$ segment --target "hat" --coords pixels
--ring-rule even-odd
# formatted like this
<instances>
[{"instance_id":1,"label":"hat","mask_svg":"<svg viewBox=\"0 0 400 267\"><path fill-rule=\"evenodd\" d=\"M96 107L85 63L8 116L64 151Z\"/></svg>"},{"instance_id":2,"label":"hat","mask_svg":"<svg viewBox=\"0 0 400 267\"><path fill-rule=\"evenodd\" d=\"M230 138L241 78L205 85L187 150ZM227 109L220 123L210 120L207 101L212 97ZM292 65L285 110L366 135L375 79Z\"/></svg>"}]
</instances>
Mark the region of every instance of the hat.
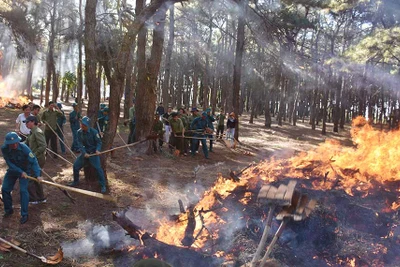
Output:
<instances>
[{"instance_id":1,"label":"hat","mask_svg":"<svg viewBox=\"0 0 400 267\"><path fill-rule=\"evenodd\" d=\"M22 140L18 135L16 132L10 132L6 134L5 139L5 143L3 144L9 145L17 143L21 141Z\"/></svg>"},{"instance_id":2,"label":"hat","mask_svg":"<svg viewBox=\"0 0 400 267\"><path fill-rule=\"evenodd\" d=\"M48 105L54 104L54 101L50 101L49 100Z\"/></svg>"},{"instance_id":3,"label":"hat","mask_svg":"<svg viewBox=\"0 0 400 267\"><path fill-rule=\"evenodd\" d=\"M173 112L172 111L171 116L174 117L178 116L178 112Z\"/></svg>"},{"instance_id":4,"label":"hat","mask_svg":"<svg viewBox=\"0 0 400 267\"><path fill-rule=\"evenodd\" d=\"M82 118L81 123L84 125L88 127L90 126L90 118L86 116Z\"/></svg>"},{"instance_id":5,"label":"hat","mask_svg":"<svg viewBox=\"0 0 400 267\"><path fill-rule=\"evenodd\" d=\"M208 113L209 112L211 112L211 108L207 108L205 111Z\"/></svg>"},{"instance_id":6,"label":"hat","mask_svg":"<svg viewBox=\"0 0 400 267\"><path fill-rule=\"evenodd\" d=\"M203 111L202 114L202 116L207 116L207 112Z\"/></svg>"},{"instance_id":7,"label":"hat","mask_svg":"<svg viewBox=\"0 0 400 267\"><path fill-rule=\"evenodd\" d=\"M77 103L73 103L72 106L74 107L78 105Z\"/></svg>"},{"instance_id":8,"label":"hat","mask_svg":"<svg viewBox=\"0 0 400 267\"><path fill-rule=\"evenodd\" d=\"M195 112L199 110L195 107L194 106L191 110L191 112Z\"/></svg>"},{"instance_id":9,"label":"hat","mask_svg":"<svg viewBox=\"0 0 400 267\"><path fill-rule=\"evenodd\" d=\"M100 105L100 109L104 109L106 106L106 104L102 103Z\"/></svg>"},{"instance_id":10,"label":"hat","mask_svg":"<svg viewBox=\"0 0 400 267\"><path fill-rule=\"evenodd\" d=\"M104 107L103 110L103 112L108 112L109 110L109 108L108 107Z\"/></svg>"},{"instance_id":11,"label":"hat","mask_svg":"<svg viewBox=\"0 0 400 267\"><path fill-rule=\"evenodd\" d=\"M24 122L27 123L32 121L36 123L38 123L36 116L31 115L29 116L28 116Z\"/></svg>"},{"instance_id":12,"label":"hat","mask_svg":"<svg viewBox=\"0 0 400 267\"><path fill-rule=\"evenodd\" d=\"M61 103L57 103L57 107L61 109L62 108L62 104Z\"/></svg>"}]
</instances>

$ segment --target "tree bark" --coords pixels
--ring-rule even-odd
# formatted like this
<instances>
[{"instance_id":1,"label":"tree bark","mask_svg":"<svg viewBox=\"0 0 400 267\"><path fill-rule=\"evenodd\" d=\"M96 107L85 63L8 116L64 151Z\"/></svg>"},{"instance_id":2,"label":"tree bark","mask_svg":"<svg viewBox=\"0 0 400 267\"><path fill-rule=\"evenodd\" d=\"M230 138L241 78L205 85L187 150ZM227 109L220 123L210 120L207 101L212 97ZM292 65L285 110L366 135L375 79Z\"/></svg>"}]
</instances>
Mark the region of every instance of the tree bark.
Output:
<instances>
[{"instance_id":1,"label":"tree bark","mask_svg":"<svg viewBox=\"0 0 400 267\"><path fill-rule=\"evenodd\" d=\"M96 47L96 14L97 0L87 0L85 10L85 69L86 81L86 86L89 97L87 112L87 116L92 120L91 126L95 127L97 119L97 113L99 108L100 100L100 91L98 78L96 74L97 70Z\"/></svg>"},{"instance_id":2,"label":"tree bark","mask_svg":"<svg viewBox=\"0 0 400 267\"><path fill-rule=\"evenodd\" d=\"M146 62L147 78L145 81L145 86L143 87L138 86L137 91L137 99L136 122L137 120L136 136L138 140L146 138L150 133L152 129L152 124L148 122L154 117L154 113L156 106L157 94L156 96L157 79L161 63L164 40L164 30L166 13L168 8L167 4L163 4L155 15L154 20L156 25L153 31L153 40L150 59Z\"/></svg>"},{"instance_id":3,"label":"tree bark","mask_svg":"<svg viewBox=\"0 0 400 267\"><path fill-rule=\"evenodd\" d=\"M238 16L238 23L237 36L236 49L235 62L233 74L233 102L232 102L237 121L240 110L240 95L241 79L242 61L244 49L245 27L245 13L247 1L246 0L242 0L238 3L241 10ZM236 123L235 135L235 139L239 141L239 123Z\"/></svg>"},{"instance_id":4,"label":"tree bark","mask_svg":"<svg viewBox=\"0 0 400 267\"><path fill-rule=\"evenodd\" d=\"M169 9L169 37L166 51L165 62L164 82L162 84L162 101L164 104L164 106L168 106L170 101L169 93L170 89L171 64L171 59L173 50L174 40L174 35L175 37L174 30L175 23L174 12L174 5L171 5Z\"/></svg>"}]
</instances>

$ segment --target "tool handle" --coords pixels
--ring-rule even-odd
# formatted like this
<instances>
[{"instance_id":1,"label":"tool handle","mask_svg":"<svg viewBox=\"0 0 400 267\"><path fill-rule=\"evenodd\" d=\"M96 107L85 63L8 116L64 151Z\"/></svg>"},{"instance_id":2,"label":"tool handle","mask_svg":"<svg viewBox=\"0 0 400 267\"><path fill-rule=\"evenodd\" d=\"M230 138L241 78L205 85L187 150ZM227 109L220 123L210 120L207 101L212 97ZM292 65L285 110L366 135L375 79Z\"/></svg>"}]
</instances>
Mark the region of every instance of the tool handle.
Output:
<instances>
[{"instance_id":1,"label":"tool handle","mask_svg":"<svg viewBox=\"0 0 400 267\"><path fill-rule=\"evenodd\" d=\"M43 180L39 180L36 178L29 176L26 175L25 177L29 179L33 180L37 182L42 183L60 188L71 191L86 195L102 199L114 202L116 202L116 200L112 197L108 195L103 194L82 189L71 187L55 183Z\"/></svg>"},{"instance_id":2,"label":"tool handle","mask_svg":"<svg viewBox=\"0 0 400 267\"><path fill-rule=\"evenodd\" d=\"M23 253L27 254L29 253L25 250L21 248L6 240L0 237L0 241L6 244L19 251Z\"/></svg>"}]
</instances>

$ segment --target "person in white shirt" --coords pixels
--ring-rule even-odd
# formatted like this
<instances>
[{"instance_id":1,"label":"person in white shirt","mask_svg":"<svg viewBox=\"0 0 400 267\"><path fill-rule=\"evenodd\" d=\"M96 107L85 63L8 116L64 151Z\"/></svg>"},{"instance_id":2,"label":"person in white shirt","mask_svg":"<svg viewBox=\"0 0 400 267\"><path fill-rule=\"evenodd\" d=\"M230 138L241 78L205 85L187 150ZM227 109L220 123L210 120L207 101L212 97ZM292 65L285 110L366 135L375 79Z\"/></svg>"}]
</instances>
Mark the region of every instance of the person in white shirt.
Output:
<instances>
[{"instance_id":1,"label":"person in white shirt","mask_svg":"<svg viewBox=\"0 0 400 267\"><path fill-rule=\"evenodd\" d=\"M21 142L25 141L26 137L26 136L30 134L30 129L26 127L25 121L27 117L28 117L32 114L30 112L31 110L29 106L30 105L23 105L22 109L23 111L23 113L19 114L16 120L16 128L15 130L21 138L22 139Z\"/></svg>"}]
</instances>

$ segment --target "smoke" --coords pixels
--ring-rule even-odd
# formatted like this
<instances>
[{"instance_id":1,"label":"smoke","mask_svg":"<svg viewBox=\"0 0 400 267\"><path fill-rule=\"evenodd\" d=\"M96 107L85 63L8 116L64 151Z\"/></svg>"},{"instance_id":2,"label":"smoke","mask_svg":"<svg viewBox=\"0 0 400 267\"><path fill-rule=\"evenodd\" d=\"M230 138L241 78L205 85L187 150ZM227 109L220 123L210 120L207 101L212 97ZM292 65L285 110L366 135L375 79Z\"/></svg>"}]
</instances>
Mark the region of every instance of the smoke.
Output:
<instances>
[{"instance_id":1,"label":"smoke","mask_svg":"<svg viewBox=\"0 0 400 267\"><path fill-rule=\"evenodd\" d=\"M101 253L111 249L120 250L136 243L137 241L125 235L125 230L121 229L113 229L109 226L98 225L94 225L90 222L87 221L82 224L77 225L79 230L85 231L86 237L82 239L71 242L66 242L61 245L63 249L64 256L68 258L91 257L98 255Z\"/></svg>"}]
</instances>

